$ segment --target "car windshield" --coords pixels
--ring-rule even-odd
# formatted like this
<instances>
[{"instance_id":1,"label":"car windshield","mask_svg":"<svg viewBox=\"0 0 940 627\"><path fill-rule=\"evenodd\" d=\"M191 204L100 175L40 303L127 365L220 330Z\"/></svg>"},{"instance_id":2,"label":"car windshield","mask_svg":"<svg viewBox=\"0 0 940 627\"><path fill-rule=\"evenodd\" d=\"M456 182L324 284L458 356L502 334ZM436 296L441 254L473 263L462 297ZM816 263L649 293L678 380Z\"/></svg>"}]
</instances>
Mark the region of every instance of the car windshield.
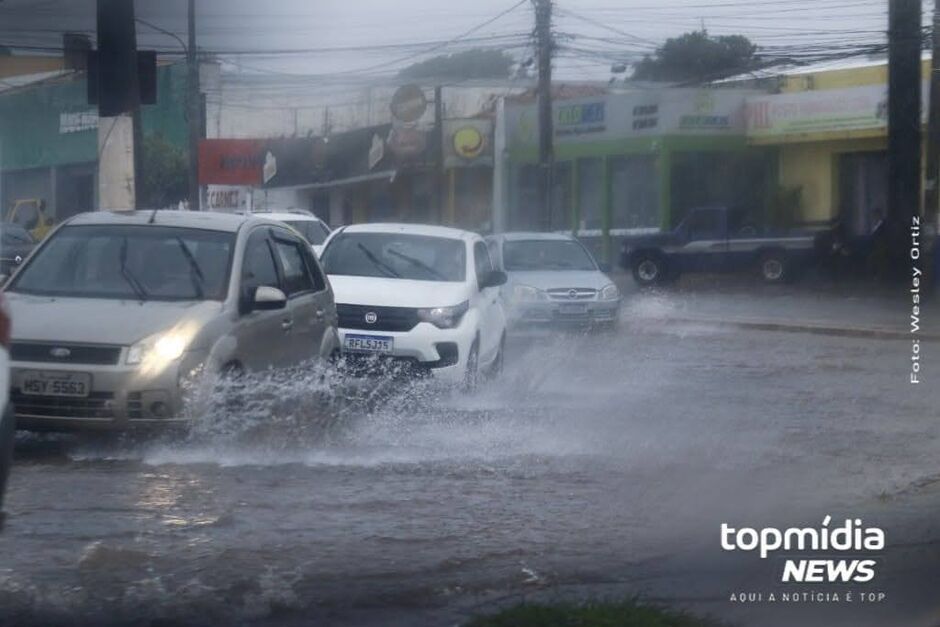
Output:
<instances>
[{"instance_id":1,"label":"car windshield","mask_svg":"<svg viewBox=\"0 0 940 627\"><path fill-rule=\"evenodd\" d=\"M593 270L597 269L595 262L580 243L570 240L524 240L505 242L503 252L504 266L507 271L534 271Z\"/></svg>"},{"instance_id":2,"label":"car windshield","mask_svg":"<svg viewBox=\"0 0 940 627\"><path fill-rule=\"evenodd\" d=\"M318 220L296 220L294 221L286 221L284 222L296 230L312 245L322 245L329 234L329 230Z\"/></svg>"},{"instance_id":3,"label":"car windshield","mask_svg":"<svg viewBox=\"0 0 940 627\"><path fill-rule=\"evenodd\" d=\"M322 260L327 274L432 281L461 282L466 278L466 252L464 242L456 239L398 233L344 233L335 237L325 249Z\"/></svg>"},{"instance_id":4,"label":"car windshield","mask_svg":"<svg viewBox=\"0 0 940 627\"><path fill-rule=\"evenodd\" d=\"M152 300L223 300L226 295L234 234L214 231L158 226L81 225L63 227L36 254L15 278L8 291L40 295L94 298Z\"/></svg>"}]
</instances>

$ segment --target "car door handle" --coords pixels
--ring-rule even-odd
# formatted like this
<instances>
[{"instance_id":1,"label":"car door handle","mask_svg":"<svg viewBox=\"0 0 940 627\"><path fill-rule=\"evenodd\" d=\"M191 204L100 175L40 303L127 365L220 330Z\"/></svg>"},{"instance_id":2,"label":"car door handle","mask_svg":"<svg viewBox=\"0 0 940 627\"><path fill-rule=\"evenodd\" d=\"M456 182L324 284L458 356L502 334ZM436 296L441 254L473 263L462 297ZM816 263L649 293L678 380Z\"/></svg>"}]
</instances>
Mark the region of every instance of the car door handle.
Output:
<instances>
[{"instance_id":1,"label":"car door handle","mask_svg":"<svg viewBox=\"0 0 940 627\"><path fill-rule=\"evenodd\" d=\"M315 311L315 317L318 319L323 319L325 312L323 309L319 309Z\"/></svg>"},{"instance_id":2,"label":"car door handle","mask_svg":"<svg viewBox=\"0 0 940 627\"><path fill-rule=\"evenodd\" d=\"M281 325L282 329L286 331L291 329L293 325L293 321L289 319L284 319L286 320L282 320Z\"/></svg>"}]
</instances>

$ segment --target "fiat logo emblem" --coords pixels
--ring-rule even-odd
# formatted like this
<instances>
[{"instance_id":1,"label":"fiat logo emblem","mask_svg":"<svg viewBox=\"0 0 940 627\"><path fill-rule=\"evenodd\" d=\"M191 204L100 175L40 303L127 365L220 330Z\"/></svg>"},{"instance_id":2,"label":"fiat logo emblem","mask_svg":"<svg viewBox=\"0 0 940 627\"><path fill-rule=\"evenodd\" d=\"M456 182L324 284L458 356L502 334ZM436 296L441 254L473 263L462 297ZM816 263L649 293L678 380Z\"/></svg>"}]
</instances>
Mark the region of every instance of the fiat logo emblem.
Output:
<instances>
[{"instance_id":1,"label":"fiat logo emblem","mask_svg":"<svg viewBox=\"0 0 940 627\"><path fill-rule=\"evenodd\" d=\"M67 358L71 355L71 351L67 348L63 347L55 347L50 350L50 356L61 359Z\"/></svg>"},{"instance_id":2,"label":"fiat logo emblem","mask_svg":"<svg viewBox=\"0 0 940 627\"><path fill-rule=\"evenodd\" d=\"M366 323L369 324L375 324L377 321L377 314L374 312L369 312L367 313L366 313L364 318Z\"/></svg>"},{"instance_id":3,"label":"fiat logo emblem","mask_svg":"<svg viewBox=\"0 0 940 627\"><path fill-rule=\"evenodd\" d=\"M576 299L578 295L578 293L576 289L570 289L568 292L568 297L571 299Z\"/></svg>"}]
</instances>

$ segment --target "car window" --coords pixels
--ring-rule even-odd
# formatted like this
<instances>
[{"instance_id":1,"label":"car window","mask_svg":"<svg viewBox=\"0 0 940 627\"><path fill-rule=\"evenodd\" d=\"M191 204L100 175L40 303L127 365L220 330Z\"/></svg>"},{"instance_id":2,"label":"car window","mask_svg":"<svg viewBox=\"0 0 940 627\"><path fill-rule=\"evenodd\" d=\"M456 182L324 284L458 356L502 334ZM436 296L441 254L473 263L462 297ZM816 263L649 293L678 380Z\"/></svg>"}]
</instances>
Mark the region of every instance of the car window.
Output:
<instances>
[{"instance_id":1,"label":"car window","mask_svg":"<svg viewBox=\"0 0 940 627\"><path fill-rule=\"evenodd\" d=\"M474 261L478 287L485 279L493 272L493 266L486 245L479 241L474 244Z\"/></svg>"},{"instance_id":2,"label":"car window","mask_svg":"<svg viewBox=\"0 0 940 627\"><path fill-rule=\"evenodd\" d=\"M95 298L170 300L223 300L226 294L234 235L230 233L177 227L110 225L78 225L63 227L38 251L18 274L9 290L35 294Z\"/></svg>"},{"instance_id":3,"label":"car window","mask_svg":"<svg viewBox=\"0 0 940 627\"><path fill-rule=\"evenodd\" d=\"M499 241L495 239L488 239L484 240L490 255L490 258L495 268L501 265L499 250Z\"/></svg>"},{"instance_id":4,"label":"car window","mask_svg":"<svg viewBox=\"0 0 940 627\"><path fill-rule=\"evenodd\" d=\"M702 209L693 212L689 218L688 224L689 234L690 238L697 240L717 238L721 236L721 222L722 212L717 209Z\"/></svg>"},{"instance_id":5,"label":"car window","mask_svg":"<svg viewBox=\"0 0 940 627\"><path fill-rule=\"evenodd\" d=\"M588 271L597 269L595 261L580 242L569 239L534 239L524 240L508 241L504 243L503 258L504 267L508 271L558 271L577 270Z\"/></svg>"},{"instance_id":6,"label":"car window","mask_svg":"<svg viewBox=\"0 0 940 627\"><path fill-rule=\"evenodd\" d=\"M311 245L322 245L329 234L329 230L318 220L297 220L295 221L286 221L284 222L297 230Z\"/></svg>"},{"instance_id":7,"label":"car window","mask_svg":"<svg viewBox=\"0 0 940 627\"><path fill-rule=\"evenodd\" d=\"M323 252L322 265L328 275L358 276L431 281L463 282L466 278L466 244L461 240L451 238L401 233L353 233L343 232L332 239L330 243Z\"/></svg>"},{"instance_id":8,"label":"car window","mask_svg":"<svg viewBox=\"0 0 940 627\"><path fill-rule=\"evenodd\" d=\"M250 236L246 246L245 256L242 271L242 288L255 288L261 286L280 287L276 265L268 242L267 229L256 231Z\"/></svg>"},{"instance_id":9,"label":"car window","mask_svg":"<svg viewBox=\"0 0 940 627\"><path fill-rule=\"evenodd\" d=\"M278 238L274 240L283 275L285 290L288 296L301 293L315 290L315 284L306 264L303 251L307 247L299 241Z\"/></svg>"},{"instance_id":10,"label":"car window","mask_svg":"<svg viewBox=\"0 0 940 627\"><path fill-rule=\"evenodd\" d=\"M326 280L320 264L309 247L303 247L302 251L304 260L308 270L313 280L315 291L319 292L326 288Z\"/></svg>"}]
</instances>

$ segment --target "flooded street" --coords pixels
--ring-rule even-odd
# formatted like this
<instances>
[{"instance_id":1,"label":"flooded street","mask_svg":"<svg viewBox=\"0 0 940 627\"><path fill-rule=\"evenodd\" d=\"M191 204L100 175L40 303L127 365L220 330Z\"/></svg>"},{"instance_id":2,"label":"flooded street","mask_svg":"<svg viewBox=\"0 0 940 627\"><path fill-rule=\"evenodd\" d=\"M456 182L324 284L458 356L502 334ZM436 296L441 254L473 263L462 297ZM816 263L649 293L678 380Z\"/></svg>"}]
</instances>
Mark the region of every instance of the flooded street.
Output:
<instances>
[{"instance_id":1,"label":"flooded street","mask_svg":"<svg viewBox=\"0 0 940 627\"><path fill-rule=\"evenodd\" d=\"M673 324L631 315L616 334L533 336L512 341L504 375L472 395L434 387L429 382L391 383L383 398L348 408L338 418L310 417L308 384L280 380L271 392L279 408L262 428L236 414L189 438L131 442L90 438L20 436L8 501L6 526L0 538L0 624L260 624L453 625L529 594L649 594L686 601L722 600L761 564L720 570L719 524L817 526L826 514L860 516L873 525L899 516L928 544L940 537L920 493L930 489L938 453L937 393L912 394L903 384L908 356L904 342ZM696 590L644 581L645 576L683 575L706 565L718 574L698 581ZM936 609L908 588L905 611L922 614ZM329 429L303 429L304 420L330 420ZM761 584L775 584L775 570L763 570ZM304 418L292 413L291 404L303 405ZM742 620L768 625L759 614Z\"/></svg>"}]
</instances>

